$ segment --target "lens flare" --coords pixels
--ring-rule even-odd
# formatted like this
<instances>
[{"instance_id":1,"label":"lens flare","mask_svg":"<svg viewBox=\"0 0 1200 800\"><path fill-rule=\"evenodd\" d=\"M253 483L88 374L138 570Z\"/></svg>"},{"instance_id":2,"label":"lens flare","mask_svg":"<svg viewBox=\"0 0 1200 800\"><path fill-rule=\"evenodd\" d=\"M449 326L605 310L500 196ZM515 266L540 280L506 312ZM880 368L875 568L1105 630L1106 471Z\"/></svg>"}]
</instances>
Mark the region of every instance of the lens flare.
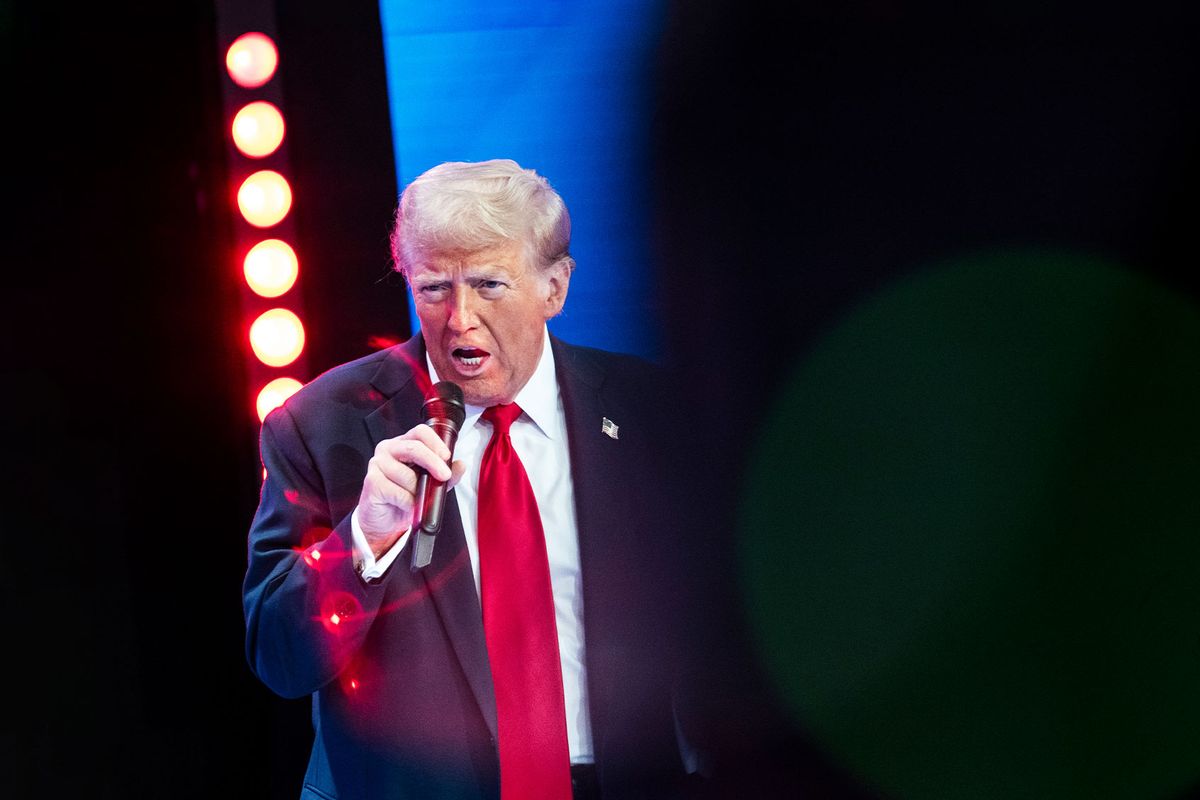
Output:
<instances>
[{"instance_id":1,"label":"lens flare","mask_svg":"<svg viewBox=\"0 0 1200 800\"><path fill-rule=\"evenodd\" d=\"M260 421L264 420L268 413L284 403L288 398L302 387L300 381L290 377L282 377L273 380L266 384L259 392L256 403L258 416ZM264 480L266 480L266 471L264 467Z\"/></svg>"},{"instance_id":2,"label":"lens flare","mask_svg":"<svg viewBox=\"0 0 1200 800\"><path fill-rule=\"evenodd\" d=\"M259 242L247 252L243 262L245 279L250 288L260 296L271 298L278 297L292 288L298 276L298 259L292 247L282 240L276 239L268 239Z\"/></svg>"},{"instance_id":3,"label":"lens flare","mask_svg":"<svg viewBox=\"0 0 1200 800\"><path fill-rule=\"evenodd\" d=\"M269 227L283 220L289 212L292 201L292 192L288 182L280 173L270 170L260 170L247 177L240 187L237 194L237 203L244 218L251 224L261 228Z\"/></svg>"},{"instance_id":4,"label":"lens flare","mask_svg":"<svg viewBox=\"0 0 1200 800\"><path fill-rule=\"evenodd\" d=\"M255 88L261 86L271 79L275 72L278 62L278 50L270 37L258 32L251 32L238 37L230 46L226 55L226 64L228 72L233 81L243 88Z\"/></svg>"},{"instance_id":5,"label":"lens flare","mask_svg":"<svg viewBox=\"0 0 1200 800\"><path fill-rule=\"evenodd\" d=\"M244 106L236 114L231 125L231 131L234 142L240 152L249 157L260 158L271 154L281 145L285 134L285 127L283 115L275 105L266 101L255 101Z\"/></svg>"}]
</instances>

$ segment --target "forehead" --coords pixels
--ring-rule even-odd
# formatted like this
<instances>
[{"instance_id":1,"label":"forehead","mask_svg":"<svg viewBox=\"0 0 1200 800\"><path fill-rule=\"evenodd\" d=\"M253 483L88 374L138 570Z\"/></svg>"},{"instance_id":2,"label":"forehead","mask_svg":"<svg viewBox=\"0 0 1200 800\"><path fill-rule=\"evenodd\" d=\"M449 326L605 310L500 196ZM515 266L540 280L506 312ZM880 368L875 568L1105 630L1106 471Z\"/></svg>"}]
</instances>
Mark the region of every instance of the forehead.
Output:
<instances>
[{"instance_id":1,"label":"forehead","mask_svg":"<svg viewBox=\"0 0 1200 800\"><path fill-rule=\"evenodd\" d=\"M413 265L413 276L428 274L444 275L461 272L499 271L512 274L524 271L528 264L527 249L519 242L509 241L476 250L446 250L433 252L417 260Z\"/></svg>"}]
</instances>

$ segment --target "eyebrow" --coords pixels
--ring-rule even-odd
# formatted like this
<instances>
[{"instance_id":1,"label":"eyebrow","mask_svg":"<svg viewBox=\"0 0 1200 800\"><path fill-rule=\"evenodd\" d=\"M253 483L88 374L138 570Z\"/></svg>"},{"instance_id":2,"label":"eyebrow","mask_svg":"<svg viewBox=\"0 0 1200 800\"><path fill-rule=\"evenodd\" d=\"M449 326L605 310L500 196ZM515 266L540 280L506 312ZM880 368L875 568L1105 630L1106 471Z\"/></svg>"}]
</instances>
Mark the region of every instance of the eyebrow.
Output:
<instances>
[{"instance_id":1,"label":"eyebrow","mask_svg":"<svg viewBox=\"0 0 1200 800\"><path fill-rule=\"evenodd\" d=\"M508 272L498 265L481 265L470 268L472 269L464 273L464 278L469 280L473 278L494 278L498 276L503 277L508 277Z\"/></svg>"},{"instance_id":2,"label":"eyebrow","mask_svg":"<svg viewBox=\"0 0 1200 800\"><path fill-rule=\"evenodd\" d=\"M498 265L479 265L461 273L461 279L467 282L483 279L503 279L507 281L514 277ZM452 282L449 273L428 271L422 276L414 279L417 284Z\"/></svg>"}]
</instances>

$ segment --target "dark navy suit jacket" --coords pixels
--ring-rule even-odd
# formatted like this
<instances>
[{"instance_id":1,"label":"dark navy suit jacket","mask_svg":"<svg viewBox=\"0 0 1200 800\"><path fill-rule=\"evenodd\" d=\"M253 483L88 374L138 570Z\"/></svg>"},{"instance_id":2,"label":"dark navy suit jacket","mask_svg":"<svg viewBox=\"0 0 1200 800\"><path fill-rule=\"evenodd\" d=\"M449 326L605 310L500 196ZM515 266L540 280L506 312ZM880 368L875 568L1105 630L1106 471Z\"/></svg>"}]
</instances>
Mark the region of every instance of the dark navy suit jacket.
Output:
<instances>
[{"instance_id":1,"label":"dark navy suit jacket","mask_svg":"<svg viewBox=\"0 0 1200 800\"><path fill-rule=\"evenodd\" d=\"M369 586L352 569L350 521L375 444L421 423L420 409L428 382L423 341L419 338L330 370L267 417L262 429L262 455L267 474L249 540L249 564L244 589L248 661L261 680L283 697L313 696L315 741L304 785L304 798L499 798L495 703L481 615L456 503L449 500L431 566L413 574L405 551L380 581ZM598 777L606 797L667 797L676 795L683 773L672 706L675 612L681 599L676 559L681 534L663 489L668 445L662 441L664 407L656 369L638 359L564 344L551 338L565 410L579 534L588 692ZM620 426L615 439L601 431L604 417Z\"/></svg>"}]
</instances>

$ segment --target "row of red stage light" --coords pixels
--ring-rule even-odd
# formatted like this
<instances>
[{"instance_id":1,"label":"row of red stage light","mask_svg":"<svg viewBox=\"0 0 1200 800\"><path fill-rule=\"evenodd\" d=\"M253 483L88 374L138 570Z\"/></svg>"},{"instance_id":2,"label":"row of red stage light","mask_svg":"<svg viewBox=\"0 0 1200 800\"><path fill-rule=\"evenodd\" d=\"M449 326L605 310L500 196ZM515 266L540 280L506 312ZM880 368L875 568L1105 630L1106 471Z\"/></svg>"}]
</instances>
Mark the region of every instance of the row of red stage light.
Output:
<instances>
[{"instance_id":1,"label":"row of red stage light","mask_svg":"<svg viewBox=\"0 0 1200 800\"><path fill-rule=\"evenodd\" d=\"M246 251L242 264L246 286L261 298L282 298L294 288L299 274L299 260L293 247L284 239L265 235L268 230L284 220L292 207L292 190L287 178L275 170L262 169L249 174L239 185L236 195L237 206L244 220L255 228L264 231L264 236ZM256 358L266 367L281 368L294 364L303 351L305 342L304 326L296 312L280 304L259 314L249 326L249 344ZM236 111L229 125L232 140L239 153L249 159L262 159L275 153L282 145L286 132L284 117L278 107L266 100L253 100ZM227 50L225 62L230 79L245 90L265 86L275 75L278 64L278 50L269 36L258 32L248 32L235 39ZM289 374L268 380L257 392L255 405L260 420L302 386L301 382Z\"/></svg>"}]
</instances>

